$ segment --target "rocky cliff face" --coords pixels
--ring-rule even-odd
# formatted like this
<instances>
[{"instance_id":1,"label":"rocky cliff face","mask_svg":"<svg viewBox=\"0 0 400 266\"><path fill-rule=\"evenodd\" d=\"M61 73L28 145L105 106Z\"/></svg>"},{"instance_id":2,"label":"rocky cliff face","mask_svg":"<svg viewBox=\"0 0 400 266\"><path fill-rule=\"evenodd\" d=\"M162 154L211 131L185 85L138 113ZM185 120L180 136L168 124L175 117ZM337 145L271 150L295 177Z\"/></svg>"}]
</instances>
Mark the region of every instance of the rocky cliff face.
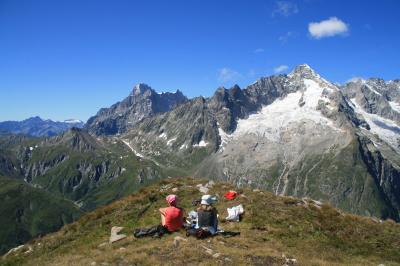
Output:
<instances>
[{"instance_id":1,"label":"rocky cliff face","mask_svg":"<svg viewBox=\"0 0 400 266\"><path fill-rule=\"evenodd\" d=\"M383 216L386 217L400 217L400 211L400 158L399 154L389 147L387 146L380 140L374 136L367 137L365 134L361 134L359 137L361 155L365 163L369 173L373 176L379 192L387 208L387 209Z\"/></svg>"},{"instance_id":2,"label":"rocky cliff face","mask_svg":"<svg viewBox=\"0 0 400 266\"><path fill-rule=\"evenodd\" d=\"M377 135L394 149L400 152L400 83L398 80L394 81L386 82L380 79L375 79L363 80L359 79L359 80L346 84L343 88L344 95L349 99L349 103L359 116L363 117L369 126L371 132Z\"/></svg>"},{"instance_id":3,"label":"rocky cliff face","mask_svg":"<svg viewBox=\"0 0 400 266\"><path fill-rule=\"evenodd\" d=\"M400 126L400 80L385 82L384 80L376 78L372 78L367 80L359 79L347 83L343 88L343 93L350 99L354 99L367 113L379 115L381 117L395 121Z\"/></svg>"},{"instance_id":4,"label":"rocky cliff face","mask_svg":"<svg viewBox=\"0 0 400 266\"><path fill-rule=\"evenodd\" d=\"M89 119L85 127L88 131L96 135L112 135L125 132L129 129L132 128L140 121L155 114L161 113L169 111L174 107L188 100L179 90L174 93L167 92L159 94L146 84L137 84L134 88L131 94L126 98L124 100L113 105L109 108L103 108L94 116Z\"/></svg>"}]
</instances>

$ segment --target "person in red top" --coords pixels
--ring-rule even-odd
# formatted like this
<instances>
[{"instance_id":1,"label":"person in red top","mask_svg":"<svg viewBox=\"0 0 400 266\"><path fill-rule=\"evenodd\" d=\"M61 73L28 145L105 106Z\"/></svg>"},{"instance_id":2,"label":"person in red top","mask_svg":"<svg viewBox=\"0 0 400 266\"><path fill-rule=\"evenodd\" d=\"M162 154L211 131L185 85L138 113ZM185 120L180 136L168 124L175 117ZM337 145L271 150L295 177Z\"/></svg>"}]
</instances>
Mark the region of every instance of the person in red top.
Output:
<instances>
[{"instance_id":1,"label":"person in red top","mask_svg":"<svg viewBox=\"0 0 400 266\"><path fill-rule=\"evenodd\" d=\"M178 207L177 206L177 202L178 200L176 195L171 194L166 197L166 201L168 202L169 206L169 207L164 208L160 208L159 210L161 214L161 222L162 226L166 228L169 232L173 232L178 230L183 227L184 222L183 217L183 209Z\"/></svg>"},{"instance_id":2,"label":"person in red top","mask_svg":"<svg viewBox=\"0 0 400 266\"><path fill-rule=\"evenodd\" d=\"M169 206L165 208L160 208L159 210L161 214L161 225L158 225L147 228L139 228L134 230L134 236L137 238L148 236L156 237L160 237L166 233L177 231L183 227L184 221L183 216L184 212L182 208L177 207L178 200L176 195L168 195L165 200L168 202Z\"/></svg>"}]
</instances>

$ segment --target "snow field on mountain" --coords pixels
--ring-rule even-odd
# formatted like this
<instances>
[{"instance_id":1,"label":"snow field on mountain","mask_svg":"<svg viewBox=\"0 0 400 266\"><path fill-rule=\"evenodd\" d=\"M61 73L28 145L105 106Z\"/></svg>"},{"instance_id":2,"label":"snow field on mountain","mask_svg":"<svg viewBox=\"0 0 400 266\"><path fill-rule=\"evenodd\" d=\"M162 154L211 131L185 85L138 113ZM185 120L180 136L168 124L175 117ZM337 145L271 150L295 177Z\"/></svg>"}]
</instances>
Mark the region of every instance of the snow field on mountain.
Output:
<instances>
[{"instance_id":1,"label":"snow field on mountain","mask_svg":"<svg viewBox=\"0 0 400 266\"><path fill-rule=\"evenodd\" d=\"M396 102L392 101L388 101L388 102L393 110L399 113L400 113L400 104Z\"/></svg>"},{"instance_id":2,"label":"snow field on mountain","mask_svg":"<svg viewBox=\"0 0 400 266\"><path fill-rule=\"evenodd\" d=\"M365 120L370 126L370 131L374 134L378 135L379 138L387 143L392 147L398 152L400 152L399 144L397 139L400 138L400 128L393 120L383 118L376 114L371 114L364 111L361 106L359 106L354 98L350 100L353 107L358 114L362 115Z\"/></svg>"},{"instance_id":3,"label":"snow field on mountain","mask_svg":"<svg viewBox=\"0 0 400 266\"><path fill-rule=\"evenodd\" d=\"M203 140L201 140L198 144L194 144L193 147L205 147L209 144Z\"/></svg>"},{"instance_id":4,"label":"snow field on mountain","mask_svg":"<svg viewBox=\"0 0 400 266\"><path fill-rule=\"evenodd\" d=\"M245 134L253 134L262 135L268 139L275 142L280 142L281 137L281 133L291 127L292 124L297 124L303 121L307 121L327 127L335 130L339 130L329 119L325 117L317 110L318 103L321 99L325 102L330 101L322 95L323 89L318 83L312 80L305 79L304 82L306 88L303 92L299 91L288 94L285 98L276 100L271 104L262 108L260 112L255 114L250 115L247 119L241 119L238 121L237 128L232 135L228 135L221 128L219 131L221 138L221 142L222 146L231 139L236 139ZM304 106L300 106L299 103L303 97Z\"/></svg>"}]
</instances>

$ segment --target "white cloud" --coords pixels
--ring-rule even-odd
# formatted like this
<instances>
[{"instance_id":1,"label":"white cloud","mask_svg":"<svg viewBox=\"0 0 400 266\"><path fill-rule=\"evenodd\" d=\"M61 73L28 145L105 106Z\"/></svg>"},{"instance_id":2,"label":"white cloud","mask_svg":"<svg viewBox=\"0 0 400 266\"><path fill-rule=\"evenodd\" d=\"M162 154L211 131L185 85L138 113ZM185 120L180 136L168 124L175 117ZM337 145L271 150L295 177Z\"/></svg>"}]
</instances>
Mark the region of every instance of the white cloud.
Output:
<instances>
[{"instance_id":1,"label":"white cloud","mask_svg":"<svg viewBox=\"0 0 400 266\"><path fill-rule=\"evenodd\" d=\"M265 50L262 48L258 48L254 50L254 53L263 53Z\"/></svg>"},{"instance_id":2,"label":"white cloud","mask_svg":"<svg viewBox=\"0 0 400 266\"><path fill-rule=\"evenodd\" d=\"M275 8L272 13L272 17L273 16L279 15L287 17L294 14L298 13L298 9L297 5L291 2L287 1L277 1L276 4Z\"/></svg>"},{"instance_id":3,"label":"white cloud","mask_svg":"<svg viewBox=\"0 0 400 266\"><path fill-rule=\"evenodd\" d=\"M225 67L218 70L218 81L222 83L223 83L231 81L235 81L241 78L241 74L238 72L226 67Z\"/></svg>"},{"instance_id":4,"label":"white cloud","mask_svg":"<svg viewBox=\"0 0 400 266\"><path fill-rule=\"evenodd\" d=\"M274 73L280 73L285 71L288 70L288 66L286 65L280 65L274 68Z\"/></svg>"},{"instance_id":5,"label":"white cloud","mask_svg":"<svg viewBox=\"0 0 400 266\"><path fill-rule=\"evenodd\" d=\"M356 76L354 76L352 77L345 82L346 83L352 82L356 82L364 80L364 78L362 77Z\"/></svg>"},{"instance_id":6,"label":"white cloud","mask_svg":"<svg viewBox=\"0 0 400 266\"><path fill-rule=\"evenodd\" d=\"M336 17L330 17L332 18L318 22L313 22L309 23L308 28L309 32L311 36L317 39L323 38L326 37L331 37L337 35L342 35L347 33L349 29L348 30L348 25L346 24L341 20Z\"/></svg>"},{"instance_id":7,"label":"white cloud","mask_svg":"<svg viewBox=\"0 0 400 266\"><path fill-rule=\"evenodd\" d=\"M290 31L285 34L281 36L280 36L278 40L283 43L287 43L290 38L294 37L294 33Z\"/></svg>"}]
</instances>

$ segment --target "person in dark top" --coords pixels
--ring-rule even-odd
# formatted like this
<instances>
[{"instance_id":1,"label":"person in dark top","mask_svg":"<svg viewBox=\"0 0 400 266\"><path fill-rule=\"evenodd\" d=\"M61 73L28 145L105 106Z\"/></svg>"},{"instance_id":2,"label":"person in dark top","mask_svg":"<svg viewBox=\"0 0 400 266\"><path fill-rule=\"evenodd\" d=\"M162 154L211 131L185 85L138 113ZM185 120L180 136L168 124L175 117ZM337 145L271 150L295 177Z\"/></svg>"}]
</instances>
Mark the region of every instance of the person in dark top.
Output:
<instances>
[{"instance_id":1,"label":"person in dark top","mask_svg":"<svg viewBox=\"0 0 400 266\"><path fill-rule=\"evenodd\" d=\"M204 195L202 197L200 205L197 210L198 214L198 218L197 225L198 228L202 228L207 230L213 235L217 233L218 227L218 221L217 212L216 208L212 205L216 200L216 198L211 196L212 195Z\"/></svg>"}]
</instances>

